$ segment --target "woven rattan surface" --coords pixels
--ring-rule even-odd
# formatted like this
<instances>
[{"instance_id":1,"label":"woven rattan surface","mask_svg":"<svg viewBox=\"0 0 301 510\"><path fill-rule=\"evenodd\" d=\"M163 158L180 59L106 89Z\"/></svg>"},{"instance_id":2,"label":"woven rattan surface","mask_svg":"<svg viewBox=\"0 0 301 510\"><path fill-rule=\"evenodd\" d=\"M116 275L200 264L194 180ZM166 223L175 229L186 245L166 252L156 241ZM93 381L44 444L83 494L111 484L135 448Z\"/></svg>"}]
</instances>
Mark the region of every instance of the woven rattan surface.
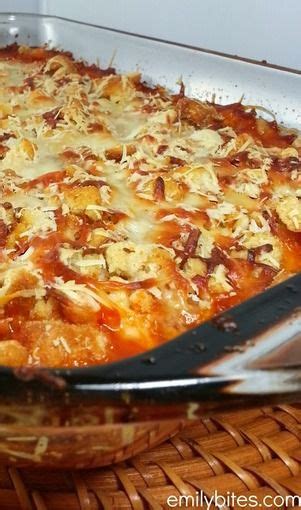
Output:
<instances>
[{"instance_id":1,"label":"woven rattan surface","mask_svg":"<svg viewBox=\"0 0 301 510\"><path fill-rule=\"evenodd\" d=\"M107 468L73 472L60 471L26 470L4 467L0 467L0 510L99 510L153 509L182 508L206 508L196 504L197 500L179 499L181 495L194 497L201 492L209 497L216 491L221 495L232 493L236 495L257 495L259 508L265 496L301 496L301 404L228 413L192 423L171 439L160 445L123 463ZM279 508L279 499L270 498L268 508ZM291 504L280 508L292 508ZM176 504L177 499L182 503Z\"/></svg>"}]
</instances>

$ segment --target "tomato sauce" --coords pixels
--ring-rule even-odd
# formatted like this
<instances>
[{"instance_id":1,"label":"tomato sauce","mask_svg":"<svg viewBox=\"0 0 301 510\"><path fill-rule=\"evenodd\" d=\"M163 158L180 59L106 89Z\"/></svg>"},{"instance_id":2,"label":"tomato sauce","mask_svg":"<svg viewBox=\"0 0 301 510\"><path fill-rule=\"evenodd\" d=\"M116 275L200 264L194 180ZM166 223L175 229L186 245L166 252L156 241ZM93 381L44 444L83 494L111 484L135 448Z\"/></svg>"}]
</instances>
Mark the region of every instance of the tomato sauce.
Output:
<instances>
[{"instance_id":1,"label":"tomato sauce","mask_svg":"<svg viewBox=\"0 0 301 510\"><path fill-rule=\"evenodd\" d=\"M293 134L282 134L276 121L267 121L263 119L258 119L255 109L248 109L240 103L235 103L228 105L214 105L218 113L222 116L224 125L226 128L228 126L233 128L237 134L246 133L252 136L256 140L266 147L278 146L279 147L285 148L292 144L297 135Z\"/></svg>"}]
</instances>

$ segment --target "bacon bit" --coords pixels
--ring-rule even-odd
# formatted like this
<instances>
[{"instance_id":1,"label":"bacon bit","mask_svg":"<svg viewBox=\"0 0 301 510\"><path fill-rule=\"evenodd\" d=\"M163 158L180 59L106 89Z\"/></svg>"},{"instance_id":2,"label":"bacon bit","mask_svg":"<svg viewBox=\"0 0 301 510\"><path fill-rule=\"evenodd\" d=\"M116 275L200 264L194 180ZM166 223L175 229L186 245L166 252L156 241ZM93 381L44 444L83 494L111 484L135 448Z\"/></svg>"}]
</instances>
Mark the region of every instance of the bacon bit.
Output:
<instances>
[{"instance_id":1,"label":"bacon bit","mask_svg":"<svg viewBox=\"0 0 301 510\"><path fill-rule=\"evenodd\" d=\"M160 176L156 178L154 186L154 193L153 191L154 200L158 201L162 201L165 200L165 184L164 179Z\"/></svg>"},{"instance_id":2,"label":"bacon bit","mask_svg":"<svg viewBox=\"0 0 301 510\"><path fill-rule=\"evenodd\" d=\"M109 185L104 181L102 180L93 179L89 179L83 182L77 181L76 182L75 180L74 185L80 185L84 187L87 186L94 186L98 188Z\"/></svg>"},{"instance_id":3,"label":"bacon bit","mask_svg":"<svg viewBox=\"0 0 301 510\"><path fill-rule=\"evenodd\" d=\"M272 251L273 250L273 246L272 245L267 243L267 244L262 245L255 248L251 249L248 250L248 254L247 258L249 262L254 263L257 255L258 256L259 256L264 253L268 253Z\"/></svg>"},{"instance_id":4,"label":"bacon bit","mask_svg":"<svg viewBox=\"0 0 301 510\"><path fill-rule=\"evenodd\" d=\"M174 166L181 166L185 165L185 161L182 159L171 156L169 158L169 163Z\"/></svg>"},{"instance_id":5,"label":"bacon bit","mask_svg":"<svg viewBox=\"0 0 301 510\"><path fill-rule=\"evenodd\" d=\"M12 133L5 133L1 135L0 136L0 142L3 142L7 140L12 137L12 138L16 138L16 136Z\"/></svg>"},{"instance_id":6,"label":"bacon bit","mask_svg":"<svg viewBox=\"0 0 301 510\"><path fill-rule=\"evenodd\" d=\"M157 154L161 154L165 152L168 148L168 145L159 145L157 150Z\"/></svg>"},{"instance_id":7,"label":"bacon bit","mask_svg":"<svg viewBox=\"0 0 301 510\"><path fill-rule=\"evenodd\" d=\"M230 262L230 260L226 254L218 247L214 247L212 251L210 259L208 263L208 274L212 273L214 269L217 265L222 264L226 267L228 267Z\"/></svg>"},{"instance_id":8,"label":"bacon bit","mask_svg":"<svg viewBox=\"0 0 301 510\"><path fill-rule=\"evenodd\" d=\"M8 151L9 150L8 147L7 147L4 145L0 144L0 159L3 159Z\"/></svg>"},{"instance_id":9,"label":"bacon bit","mask_svg":"<svg viewBox=\"0 0 301 510\"><path fill-rule=\"evenodd\" d=\"M290 172L294 170L301 170L301 160L296 157L289 157L282 159L277 157L273 157L272 160L272 164L271 168L276 171L281 172Z\"/></svg>"},{"instance_id":10,"label":"bacon bit","mask_svg":"<svg viewBox=\"0 0 301 510\"><path fill-rule=\"evenodd\" d=\"M42 114L42 116L45 121L52 129L56 128L56 126L60 119L61 120L63 119L61 118L59 112L60 112L60 108L56 108Z\"/></svg>"},{"instance_id":11,"label":"bacon bit","mask_svg":"<svg viewBox=\"0 0 301 510\"><path fill-rule=\"evenodd\" d=\"M203 276L197 275L192 278L192 282L197 286L199 290L204 289L207 287L207 278Z\"/></svg>"},{"instance_id":12,"label":"bacon bit","mask_svg":"<svg viewBox=\"0 0 301 510\"><path fill-rule=\"evenodd\" d=\"M78 151L74 150L70 148L65 149L64 151L59 154L60 158L61 158L65 161L73 163L75 163L79 161L97 161L98 157L94 154L92 152L89 147L83 147Z\"/></svg>"},{"instance_id":13,"label":"bacon bit","mask_svg":"<svg viewBox=\"0 0 301 510\"><path fill-rule=\"evenodd\" d=\"M84 256L85 255L96 255L103 254L104 252L104 248L102 247L92 247L86 246L82 248Z\"/></svg>"},{"instance_id":14,"label":"bacon bit","mask_svg":"<svg viewBox=\"0 0 301 510\"><path fill-rule=\"evenodd\" d=\"M69 162L75 162L81 159L81 158L80 154L76 151L71 149L67 149L58 155L63 159L66 160Z\"/></svg>"},{"instance_id":15,"label":"bacon bit","mask_svg":"<svg viewBox=\"0 0 301 510\"><path fill-rule=\"evenodd\" d=\"M7 235L8 235L8 229L3 220L0 220L0 248L1 248L5 247Z\"/></svg>"},{"instance_id":16,"label":"bacon bit","mask_svg":"<svg viewBox=\"0 0 301 510\"><path fill-rule=\"evenodd\" d=\"M105 155L106 159L111 160L113 160L117 162L120 162L122 158L123 154L123 147L120 145L108 149L105 151ZM134 144L130 144L126 146L126 154L128 155L132 155L136 152L136 148Z\"/></svg>"},{"instance_id":17,"label":"bacon bit","mask_svg":"<svg viewBox=\"0 0 301 510\"><path fill-rule=\"evenodd\" d=\"M120 162L122 158L122 147L120 146L116 146L118 147L115 147L108 149L105 150L105 158L108 160L117 161L115 162Z\"/></svg>"},{"instance_id":18,"label":"bacon bit","mask_svg":"<svg viewBox=\"0 0 301 510\"><path fill-rule=\"evenodd\" d=\"M90 133L101 132L105 131L105 127L100 123L98 122L93 122L95 123L90 123L88 126L88 132Z\"/></svg>"},{"instance_id":19,"label":"bacon bit","mask_svg":"<svg viewBox=\"0 0 301 510\"><path fill-rule=\"evenodd\" d=\"M265 219L268 223L272 233L277 235L278 237L279 223L277 218L274 214L270 215L267 211L263 211L262 214Z\"/></svg>"},{"instance_id":20,"label":"bacon bit","mask_svg":"<svg viewBox=\"0 0 301 510\"><path fill-rule=\"evenodd\" d=\"M157 111L159 109L154 105L147 104L142 107L142 112L145 113L153 113Z\"/></svg>"},{"instance_id":21,"label":"bacon bit","mask_svg":"<svg viewBox=\"0 0 301 510\"><path fill-rule=\"evenodd\" d=\"M199 229L193 229L189 234L188 238L184 247L184 249L181 255L182 255L182 260L180 264L180 268L182 269L188 259L189 258L195 255L195 253L197 246L198 241L200 234L200 233Z\"/></svg>"},{"instance_id":22,"label":"bacon bit","mask_svg":"<svg viewBox=\"0 0 301 510\"><path fill-rule=\"evenodd\" d=\"M61 377L54 374L47 370L40 368L23 366L25 367L18 367L13 369L13 373L17 379L19 379L25 382L35 381L40 382L54 389L60 390L64 390L67 386L67 382Z\"/></svg>"},{"instance_id":23,"label":"bacon bit","mask_svg":"<svg viewBox=\"0 0 301 510\"><path fill-rule=\"evenodd\" d=\"M38 177L24 184L23 189L30 189L40 184L44 186L47 186L52 183L58 183L62 181L66 176L66 172L62 170L63 171L57 171L49 172Z\"/></svg>"},{"instance_id":24,"label":"bacon bit","mask_svg":"<svg viewBox=\"0 0 301 510\"><path fill-rule=\"evenodd\" d=\"M254 159L250 159L247 151L243 151L241 152L236 154L229 159L230 164L236 167L241 169L246 167L251 168L257 168L261 166L261 162L258 160Z\"/></svg>"},{"instance_id":25,"label":"bacon bit","mask_svg":"<svg viewBox=\"0 0 301 510\"><path fill-rule=\"evenodd\" d=\"M142 176L149 175L149 172L144 170L142 170L138 168L134 170L136 171L135 172L139 174L140 175L144 175Z\"/></svg>"},{"instance_id":26,"label":"bacon bit","mask_svg":"<svg viewBox=\"0 0 301 510\"><path fill-rule=\"evenodd\" d=\"M152 143L156 142L156 138L153 136L149 134L145 134L147 135L144 135L141 139L146 142Z\"/></svg>"},{"instance_id":27,"label":"bacon bit","mask_svg":"<svg viewBox=\"0 0 301 510\"><path fill-rule=\"evenodd\" d=\"M30 90L34 90L35 89L34 78L30 76L30 77L25 78L24 80L24 84L27 88L28 86Z\"/></svg>"}]
</instances>

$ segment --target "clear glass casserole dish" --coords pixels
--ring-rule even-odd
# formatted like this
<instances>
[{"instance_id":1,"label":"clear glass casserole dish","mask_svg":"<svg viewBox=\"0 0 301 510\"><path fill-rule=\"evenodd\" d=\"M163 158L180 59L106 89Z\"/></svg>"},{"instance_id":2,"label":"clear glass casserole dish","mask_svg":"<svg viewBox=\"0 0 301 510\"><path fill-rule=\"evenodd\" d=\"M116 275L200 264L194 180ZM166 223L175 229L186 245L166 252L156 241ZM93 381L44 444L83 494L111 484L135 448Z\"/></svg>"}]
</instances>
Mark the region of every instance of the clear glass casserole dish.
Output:
<instances>
[{"instance_id":1,"label":"clear glass casserole dish","mask_svg":"<svg viewBox=\"0 0 301 510\"><path fill-rule=\"evenodd\" d=\"M0 369L1 389L0 411L1 415L0 454L1 461L23 464L38 464L43 466L82 467L99 465L122 459L175 433L184 421L218 409L292 400L296 400L301 391L300 372L301 356L300 345L301 318L298 309L301 303L300 275L292 280L279 285L231 310L231 318L236 328L227 327L228 313L224 321L207 323L146 354L110 365L73 370L13 370L4 367ZM300 73L204 51L53 17L23 14L1 14L0 19L0 47L16 42L33 46L45 45L70 51L77 57L106 68L112 61L118 72L139 70L147 82L161 84L172 90L177 90L179 77L185 82L187 95L201 99L211 99L213 93L217 102L228 103L238 101L243 94L245 102L268 108L277 115L277 120L296 128L301 126L300 98L298 94L301 79Z\"/></svg>"}]
</instances>

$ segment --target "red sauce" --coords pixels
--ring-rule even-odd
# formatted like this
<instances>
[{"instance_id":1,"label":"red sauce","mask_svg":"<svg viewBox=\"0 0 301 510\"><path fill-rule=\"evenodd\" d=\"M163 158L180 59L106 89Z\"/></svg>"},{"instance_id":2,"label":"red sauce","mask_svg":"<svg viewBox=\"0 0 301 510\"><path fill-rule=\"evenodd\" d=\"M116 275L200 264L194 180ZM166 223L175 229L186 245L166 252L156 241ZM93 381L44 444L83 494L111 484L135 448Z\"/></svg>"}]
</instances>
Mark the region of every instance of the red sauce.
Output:
<instances>
[{"instance_id":1,"label":"red sauce","mask_svg":"<svg viewBox=\"0 0 301 510\"><path fill-rule=\"evenodd\" d=\"M26 298L18 297L13 299L5 305L4 309L6 317L12 317L15 319L19 318L20 319L29 319L31 311L33 307L35 302L35 298ZM15 321L15 325L14 327L15 331L19 323ZM9 329L13 329L11 325Z\"/></svg>"},{"instance_id":2,"label":"red sauce","mask_svg":"<svg viewBox=\"0 0 301 510\"><path fill-rule=\"evenodd\" d=\"M51 58L57 56L63 56L72 61L76 68L78 74L90 76L92 78L96 78L105 76L115 74L115 69L111 67L105 69L101 69L97 66L95 64L89 65L83 62L74 61L73 57L71 52L54 50L38 47L34 47L26 48L21 51L19 49L19 44L15 43L0 49L0 59L15 60L22 62L29 63L47 61Z\"/></svg>"},{"instance_id":3,"label":"red sauce","mask_svg":"<svg viewBox=\"0 0 301 510\"><path fill-rule=\"evenodd\" d=\"M265 120L257 118L255 109L248 110L240 102L228 105L214 105L219 114L223 117L224 127L228 126L233 128L237 134L246 133L252 136L256 140L262 143L263 146L268 147L276 146L284 148L292 144L297 135L292 134L286 135L282 134L276 121L269 122Z\"/></svg>"},{"instance_id":4,"label":"red sauce","mask_svg":"<svg viewBox=\"0 0 301 510\"><path fill-rule=\"evenodd\" d=\"M291 273L296 273L301 271L301 232L293 232L288 230L285 225L276 220L271 219L271 228L273 229L273 233L282 241L283 253L282 259L281 263L284 269Z\"/></svg>"},{"instance_id":5,"label":"red sauce","mask_svg":"<svg viewBox=\"0 0 301 510\"><path fill-rule=\"evenodd\" d=\"M141 343L140 343L122 338L116 333L112 332L107 336L109 336L110 348L107 354L107 362L112 362L116 361L143 353L145 350ZM107 330L105 334L108 334Z\"/></svg>"},{"instance_id":6,"label":"red sauce","mask_svg":"<svg viewBox=\"0 0 301 510\"><path fill-rule=\"evenodd\" d=\"M91 78L100 78L102 77L116 74L116 70L112 67L108 67L107 69L101 69L97 66L95 64L89 65L88 65L83 62L77 62L76 64L75 62L77 72L82 75L87 75Z\"/></svg>"},{"instance_id":7,"label":"red sauce","mask_svg":"<svg viewBox=\"0 0 301 510\"><path fill-rule=\"evenodd\" d=\"M57 170L59 171L54 171L46 173L30 181L26 182L23 186L23 188L30 189L35 187L39 185L46 187L54 183L58 183L62 181L66 178L66 172L62 170Z\"/></svg>"}]
</instances>

